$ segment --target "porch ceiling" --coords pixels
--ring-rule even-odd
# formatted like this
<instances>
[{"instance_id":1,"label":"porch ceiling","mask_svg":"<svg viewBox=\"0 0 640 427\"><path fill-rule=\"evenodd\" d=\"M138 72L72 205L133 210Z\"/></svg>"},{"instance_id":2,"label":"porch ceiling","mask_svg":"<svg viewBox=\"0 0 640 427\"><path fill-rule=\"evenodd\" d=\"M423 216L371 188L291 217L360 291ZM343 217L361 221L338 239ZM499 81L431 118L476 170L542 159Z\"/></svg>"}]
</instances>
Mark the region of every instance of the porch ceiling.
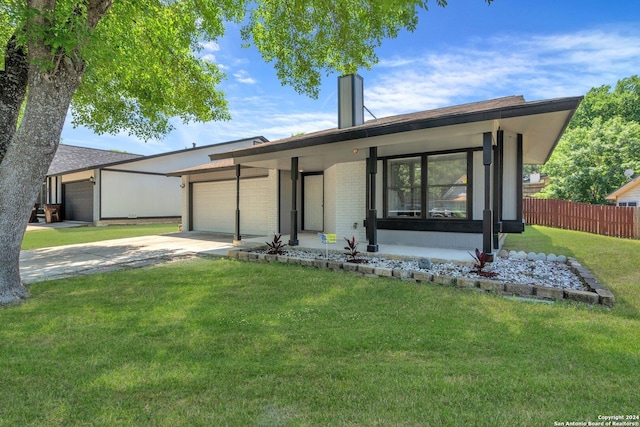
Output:
<instances>
[{"instance_id":1,"label":"porch ceiling","mask_svg":"<svg viewBox=\"0 0 640 427\"><path fill-rule=\"evenodd\" d=\"M322 171L337 163L365 160L368 156L370 147L378 147L378 157L394 156L446 150L462 149L472 147L482 147L483 133L496 131L500 129L514 134L523 133L523 151L525 164L542 164L547 160L573 113L572 111L560 111L517 117L494 119L379 135L296 148L280 150L272 152L249 155L234 155L234 163L246 166L286 170L290 169L291 157L298 157L299 168L304 171Z\"/></svg>"}]
</instances>

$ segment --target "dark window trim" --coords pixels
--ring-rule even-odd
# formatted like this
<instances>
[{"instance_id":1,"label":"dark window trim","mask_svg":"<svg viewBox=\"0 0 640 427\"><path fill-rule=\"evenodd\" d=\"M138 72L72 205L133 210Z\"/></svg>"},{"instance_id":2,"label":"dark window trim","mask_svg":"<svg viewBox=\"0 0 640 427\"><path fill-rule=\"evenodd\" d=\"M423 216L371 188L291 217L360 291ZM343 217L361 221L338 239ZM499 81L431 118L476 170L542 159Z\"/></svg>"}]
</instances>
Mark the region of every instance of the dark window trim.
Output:
<instances>
[{"instance_id":1,"label":"dark window trim","mask_svg":"<svg viewBox=\"0 0 640 427\"><path fill-rule=\"evenodd\" d=\"M477 151L482 151L482 147L474 147L469 148L450 150L438 150L438 151L389 156L377 158L383 162L383 204L382 219L386 221L398 222L407 221L415 222L430 221L449 223L466 222L472 221L473 213L473 153ZM451 154L467 153L467 182L466 186L467 190L467 218L461 219L452 218L443 220L439 219L428 218L427 214L428 210L427 202L429 185L427 177L427 162L429 156ZM415 217L412 219L388 217L388 160L391 160L418 157L421 159L421 190L421 212L420 217ZM392 228L381 228L379 225L378 229L394 229Z\"/></svg>"},{"instance_id":2,"label":"dark window trim","mask_svg":"<svg viewBox=\"0 0 640 427\"><path fill-rule=\"evenodd\" d=\"M521 220L503 220L502 223L502 233L523 233L524 231L525 225L523 221Z\"/></svg>"},{"instance_id":3,"label":"dark window trim","mask_svg":"<svg viewBox=\"0 0 640 427\"><path fill-rule=\"evenodd\" d=\"M448 232L465 233L482 233L482 220L472 220L460 219L456 220L440 219L394 219L377 219L377 229L391 230L426 231Z\"/></svg>"}]
</instances>

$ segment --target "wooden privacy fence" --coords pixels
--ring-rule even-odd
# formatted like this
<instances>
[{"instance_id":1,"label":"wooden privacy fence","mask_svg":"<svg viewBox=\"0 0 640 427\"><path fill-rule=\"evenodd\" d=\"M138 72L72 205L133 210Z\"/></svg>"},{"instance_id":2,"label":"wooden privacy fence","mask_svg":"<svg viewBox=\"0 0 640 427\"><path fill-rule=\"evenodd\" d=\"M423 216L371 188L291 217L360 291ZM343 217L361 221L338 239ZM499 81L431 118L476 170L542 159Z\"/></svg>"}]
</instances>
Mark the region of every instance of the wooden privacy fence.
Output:
<instances>
[{"instance_id":1,"label":"wooden privacy fence","mask_svg":"<svg viewBox=\"0 0 640 427\"><path fill-rule=\"evenodd\" d=\"M628 238L640 238L640 208L596 205L552 199L546 199L524 198L523 203L524 217L527 224L539 225L586 232L610 236Z\"/></svg>"}]
</instances>

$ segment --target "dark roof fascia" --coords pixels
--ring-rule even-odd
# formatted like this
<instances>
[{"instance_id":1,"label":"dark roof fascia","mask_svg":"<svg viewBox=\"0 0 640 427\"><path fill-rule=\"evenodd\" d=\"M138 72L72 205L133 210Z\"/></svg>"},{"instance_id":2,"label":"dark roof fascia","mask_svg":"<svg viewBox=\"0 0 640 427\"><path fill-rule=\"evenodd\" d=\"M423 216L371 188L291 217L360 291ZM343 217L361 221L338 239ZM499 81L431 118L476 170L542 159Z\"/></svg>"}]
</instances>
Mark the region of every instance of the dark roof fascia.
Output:
<instances>
[{"instance_id":1,"label":"dark roof fascia","mask_svg":"<svg viewBox=\"0 0 640 427\"><path fill-rule=\"evenodd\" d=\"M583 98L582 96L539 101L533 101L515 105L490 109L483 111L459 113L432 118L418 119L397 123L392 123L377 125L373 122L369 125L364 125L352 130L338 129L331 133L303 138L283 143L266 144L222 153L209 154L210 160L220 160L228 158L235 158L279 152L335 143L340 142L412 131L485 121L512 118L563 111L575 111ZM564 126L564 130L573 114L571 114ZM555 140L554 147L559 141Z\"/></svg>"},{"instance_id":2,"label":"dark roof fascia","mask_svg":"<svg viewBox=\"0 0 640 427\"><path fill-rule=\"evenodd\" d=\"M78 169L65 171L47 176L60 176L68 174L76 173L94 169L103 169L109 167L130 163L138 161L157 158L191 151L209 148L216 146L217 147L223 145L233 144L239 142L252 139L257 140L258 139L265 143L270 141L263 136L256 136L254 137L244 138L236 140L220 143L211 144L204 146L188 148L169 152L145 156L141 155L140 157L101 164L80 168Z\"/></svg>"},{"instance_id":3,"label":"dark roof fascia","mask_svg":"<svg viewBox=\"0 0 640 427\"><path fill-rule=\"evenodd\" d=\"M217 147L232 144L248 140L254 140L258 139L264 142L268 142L270 141L263 136L257 136L253 137L245 138L220 143L216 143L203 146L199 146L168 152L145 156L137 159L121 161L116 162L97 166L102 167L108 167L123 164L130 163L131 161L135 161L151 159L178 154L189 152L195 150L208 149L206 148Z\"/></svg>"}]
</instances>

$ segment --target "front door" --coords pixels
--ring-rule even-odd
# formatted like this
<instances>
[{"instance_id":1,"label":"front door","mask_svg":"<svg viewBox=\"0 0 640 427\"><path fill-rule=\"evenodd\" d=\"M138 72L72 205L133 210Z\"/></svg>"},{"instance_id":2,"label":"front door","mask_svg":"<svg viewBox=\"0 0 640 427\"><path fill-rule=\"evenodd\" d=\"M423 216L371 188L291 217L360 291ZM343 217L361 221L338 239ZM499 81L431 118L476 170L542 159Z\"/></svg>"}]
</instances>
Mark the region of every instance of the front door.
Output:
<instances>
[{"instance_id":1,"label":"front door","mask_svg":"<svg viewBox=\"0 0 640 427\"><path fill-rule=\"evenodd\" d=\"M309 231L323 231L323 203L324 199L323 188L323 175L305 175L303 178L303 229Z\"/></svg>"}]
</instances>

